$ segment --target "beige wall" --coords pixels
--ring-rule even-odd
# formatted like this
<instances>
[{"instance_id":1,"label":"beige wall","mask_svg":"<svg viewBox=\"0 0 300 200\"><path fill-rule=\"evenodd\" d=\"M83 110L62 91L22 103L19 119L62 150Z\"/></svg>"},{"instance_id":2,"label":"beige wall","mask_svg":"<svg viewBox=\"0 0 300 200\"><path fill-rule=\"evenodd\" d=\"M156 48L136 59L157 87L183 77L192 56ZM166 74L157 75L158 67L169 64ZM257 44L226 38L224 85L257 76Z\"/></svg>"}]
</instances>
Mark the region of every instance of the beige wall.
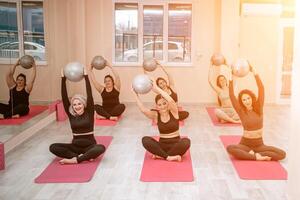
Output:
<instances>
[{"instance_id":1,"label":"beige wall","mask_svg":"<svg viewBox=\"0 0 300 200\"><path fill-rule=\"evenodd\" d=\"M277 35L278 18L274 17L256 18L251 17L239 19L237 11L238 1L234 0L216 0L212 1L198 0L193 0L193 27L192 40L193 44L192 67L169 67L168 70L173 76L176 81L176 85L181 102L188 103L196 103L215 102L215 95L209 86L207 81L207 77L210 57L214 52L220 49L226 49L225 55L228 55L228 61L231 62L237 54L249 59L256 66L265 84L267 91L267 102L275 102L275 87L277 48ZM87 1L75 0L45 0L45 15L47 35L48 66L39 67L37 79L31 96L31 100L36 101L46 101L56 99L60 97L60 68L69 62L76 60L86 64L89 64L93 56L100 54L104 56L110 61L112 57L113 22L112 21L112 2L107 0L91 0ZM131 82L135 75L142 73L141 67L116 67L121 77L122 84L121 95L121 100L125 102L130 102L134 100L130 90L131 86ZM71 95L75 93L84 93L84 85L81 81L80 83L72 84L69 91ZM8 99L7 89L3 78L0 81L0 100ZM234 53L230 53L230 42L233 38L230 32L234 31L236 35L236 30L239 30L238 38L239 44L236 44L236 37L232 48ZM96 71L97 78L101 83L103 80L103 76L110 72L106 71ZM246 78L241 86L254 88L253 81L248 83ZM143 95L144 101L153 101L153 94ZM95 101L100 101L100 95L94 90ZM1 66L0 73L3 74L7 71L7 66ZM225 15L233 9L235 10L235 15ZM241 45L236 53L236 45Z\"/></svg>"}]
</instances>

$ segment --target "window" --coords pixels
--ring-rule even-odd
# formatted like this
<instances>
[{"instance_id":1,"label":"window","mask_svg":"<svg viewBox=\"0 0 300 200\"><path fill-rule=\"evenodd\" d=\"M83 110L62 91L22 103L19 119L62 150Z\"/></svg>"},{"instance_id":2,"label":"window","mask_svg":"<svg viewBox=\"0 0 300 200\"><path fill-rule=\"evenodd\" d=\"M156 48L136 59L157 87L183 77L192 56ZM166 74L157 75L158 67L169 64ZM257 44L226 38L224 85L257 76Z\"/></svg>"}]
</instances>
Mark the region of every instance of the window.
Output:
<instances>
[{"instance_id":1,"label":"window","mask_svg":"<svg viewBox=\"0 0 300 200\"><path fill-rule=\"evenodd\" d=\"M26 54L34 57L36 61L40 62L39 64L44 63L40 61L46 61L45 50L44 28L43 5L43 1L30 1L12 0L8 2L0 1L0 63L10 64L15 63L18 58Z\"/></svg>"},{"instance_id":2,"label":"window","mask_svg":"<svg viewBox=\"0 0 300 200\"><path fill-rule=\"evenodd\" d=\"M191 63L191 44L192 10L192 4L181 4L167 3L165 0L152 6L150 1L143 1L145 4L141 3L119 3L114 4L115 8L114 13L115 13L114 24L115 22L114 59L114 63L130 63L141 64L144 59L151 58L155 58L163 63Z\"/></svg>"}]
</instances>

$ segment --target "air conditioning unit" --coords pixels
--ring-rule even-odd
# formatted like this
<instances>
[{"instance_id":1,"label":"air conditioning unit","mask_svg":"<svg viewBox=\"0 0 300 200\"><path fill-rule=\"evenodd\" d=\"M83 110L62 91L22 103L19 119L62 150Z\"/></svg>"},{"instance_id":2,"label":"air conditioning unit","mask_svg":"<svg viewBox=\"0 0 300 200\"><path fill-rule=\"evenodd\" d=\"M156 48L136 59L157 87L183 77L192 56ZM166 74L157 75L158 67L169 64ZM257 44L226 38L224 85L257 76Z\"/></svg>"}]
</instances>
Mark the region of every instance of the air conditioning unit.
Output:
<instances>
[{"instance_id":1,"label":"air conditioning unit","mask_svg":"<svg viewBox=\"0 0 300 200\"><path fill-rule=\"evenodd\" d=\"M265 4L261 3L257 4L251 3L243 3L241 9L241 15L244 16L280 16L282 12L282 5L280 4L270 4L272 3Z\"/></svg>"}]
</instances>

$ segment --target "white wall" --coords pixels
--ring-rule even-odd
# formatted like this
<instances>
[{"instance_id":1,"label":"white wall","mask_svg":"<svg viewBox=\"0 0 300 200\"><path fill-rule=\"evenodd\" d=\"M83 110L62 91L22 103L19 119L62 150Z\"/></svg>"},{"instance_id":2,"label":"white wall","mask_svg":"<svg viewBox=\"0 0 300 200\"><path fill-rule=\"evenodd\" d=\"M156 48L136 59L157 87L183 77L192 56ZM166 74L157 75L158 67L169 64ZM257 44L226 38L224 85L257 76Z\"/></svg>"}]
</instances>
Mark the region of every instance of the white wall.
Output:
<instances>
[{"instance_id":1,"label":"white wall","mask_svg":"<svg viewBox=\"0 0 300 200\"><path fill-rule=\"evenodd\" d=\"M192 67L169 67L168 70L174 77L179 96L180 102L189 103L198 103L215 102L216 98L207 81L210 58L213 53L223 48L230 64L238 55L249 59L253 65L257 66L259 72L265 84L267 92L266 102L275 102L276 64L278 42L276 33L279 19L275 17L267 18L243 18L239 20L237 9L238 0L216 0L212 1L198 0L193 0L193 25L192 40L193 44ZM45 0L45 18L47 26L47 36L48 66L39 67L37 79L31 97L31 101L46 101L60 98L60 68L72 61L76 60L88 65L94 55L104 55L110 62L112 57L113 19L112 1L94 0L85 1L77 0ZM135 67L115 67L121 77L122 84L121 99L124 103L134 101L130 88L133 77L142 72L141 68ZM0 81L0 100L7 99L8 94L3 75ZM84 93L84 83L71 84L70 95L77 93ZM98 81L103 82L103 77L109 71L96 71ZM248 82L245 78L242 85L244 87L256 88L252 81ZM145 101L153 102L153 94L143 96ZM9 66L0 66L0 73L4 74ZM100 101L100 95L94 90L95 101ZM233 31L236 36L239 29L238 41L229 34ZM230 44L233 39L232 53L230 53ZM233 10L235 14L225 15ZM236 49L239 45L238 53Z\"/></svg>"}]
</instances>

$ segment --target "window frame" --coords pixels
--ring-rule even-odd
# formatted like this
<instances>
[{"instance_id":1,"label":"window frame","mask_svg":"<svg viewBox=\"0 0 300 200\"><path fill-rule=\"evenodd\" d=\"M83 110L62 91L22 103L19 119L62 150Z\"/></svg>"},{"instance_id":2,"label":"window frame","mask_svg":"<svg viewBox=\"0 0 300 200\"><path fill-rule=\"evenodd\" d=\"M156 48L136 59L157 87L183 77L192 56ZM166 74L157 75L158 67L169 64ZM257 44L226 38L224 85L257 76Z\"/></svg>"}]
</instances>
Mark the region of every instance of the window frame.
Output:
<instances>
[{"instance_id":1,"label":"window frame","mask_svg":"<svg viewBox=\"0 0 300 200\"><path fill-rule=\"evenodd\" d=\"M44 30L45 50L45 56L46 60L44 61L36 61L36 64L40 66L44 66L48 64L47 49L47 42L46 31L45 8L45 4L44 0L5 0L5 2L12 3L16 3L16 8L17 24L18 28L17 33L18 31L19 53L19 58L20 58L25 55L24 35L23 22L22 2L43 2L43 25ZM0 65L3 64L8 65L12 65L15 63L5 61L1 61L1 58L0 61ZM15 59L11 59L11 61L16 61Z\"/></svg>"},{"instance_id":2,"label":"window frame","mask_svg":"<svg viewBox=\"0 0 300 200\"><path fill-rule=\"evenodd\" d=\"M193 16L193 12L194 8L192 0L180 0L176 1L170 0L112 0L112 25L113 29L112 31L113 35L112 42L112 65L119 67L141 67L143 62L143 48L139 48L143 46L143 24L144 18L143 13L143 9L145 5L159 5L163 6L163 14L164 12L163 21L163 61L160 61L160 63L166 66L173 67L192 67L193 65L194 46L193 42L193 22L194 24ZM116 61L115 58L115 3L137 3L138 5L138 45L138 61L136 62ZM168 59L168 29L169 5L170 4L190 4L192 7L191 11L192 15L191 40L191 58L189 62L169 62Z\"/></svg>"}]
</instances>

